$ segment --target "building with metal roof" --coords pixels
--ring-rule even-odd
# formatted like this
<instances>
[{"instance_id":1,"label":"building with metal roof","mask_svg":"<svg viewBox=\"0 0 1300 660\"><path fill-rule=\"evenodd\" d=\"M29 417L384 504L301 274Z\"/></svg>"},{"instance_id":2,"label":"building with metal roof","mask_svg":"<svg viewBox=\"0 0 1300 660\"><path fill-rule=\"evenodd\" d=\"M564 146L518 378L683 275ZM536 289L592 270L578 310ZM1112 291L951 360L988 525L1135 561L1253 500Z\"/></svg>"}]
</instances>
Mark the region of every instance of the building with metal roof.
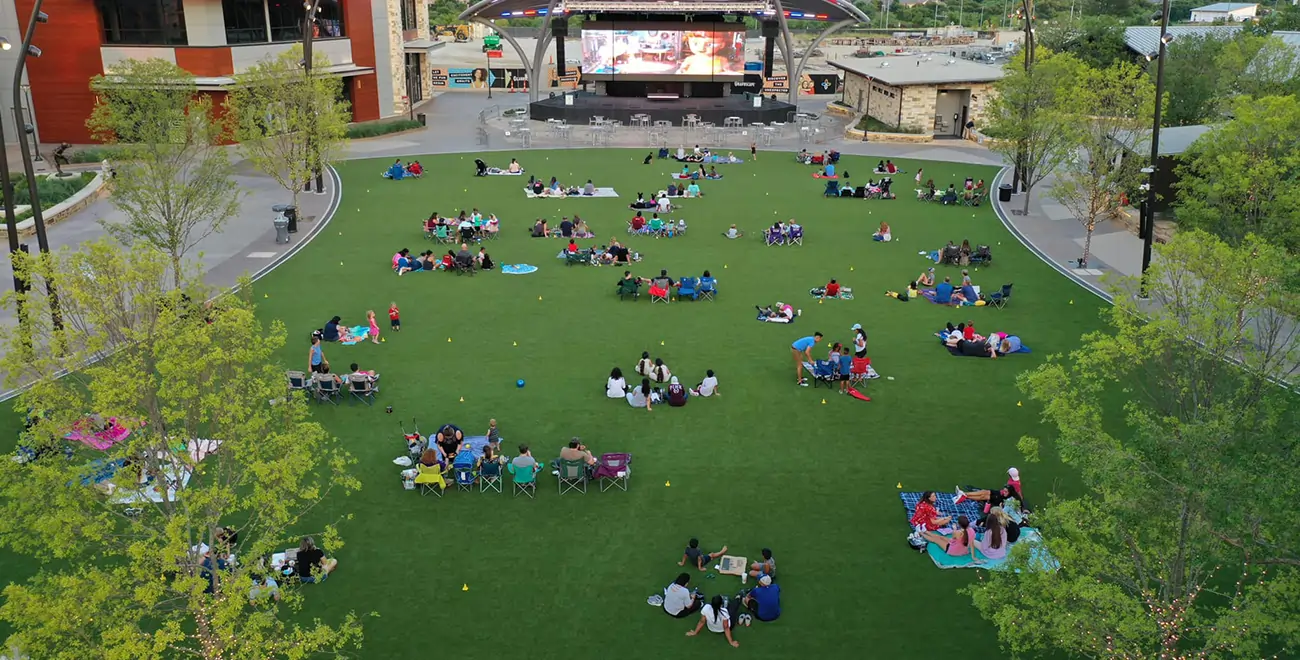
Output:
<instances>
[{"instance_id":1,"label":"building with metal roof","mask_svg":"<svg viewBox=\"0 0 1300 660\"><path fill-rule=\"evenodd\" d=\"M1159 52L1160 26L1130 26L1125 28L1124 36L1126 47L1142 56ZM1178 39L1181 38L1201 36L1215 38L1230 39L1243 29L1241 25L1218 25L1216 26L1168 26L1168 32L1175 38L1166 48L1176 48Z\"/></svg>"},{"instance_id":2,"label":"building with metal roof","mask_svg":"<svg viewBox=\"0 0 1300 660\"><path fill-rule=\"evenodd\" d=\"M1253 20L1257 15L1259 4L1255 3L1243 3L1221 2L1192 9L1190 21L1194 23L1212 23L1217 21L1236 22L1245 22Z\"/></svg>"},{"instance_id":3,"label":"building with metal roof","mask_svg":"<svg viewBox=\"0 0 1300 660\"><path fill-rule=\"evenodd\" d=\"M941 55L912 55L860 60L844 60L828 62L831 66L845 72L843 102L881 122L907 132L927 132L939 137L961 137L967 122L981 125L984 111L995 92L992 85L1005 76L1004 68Z\"/></svg>"}]
</instances>

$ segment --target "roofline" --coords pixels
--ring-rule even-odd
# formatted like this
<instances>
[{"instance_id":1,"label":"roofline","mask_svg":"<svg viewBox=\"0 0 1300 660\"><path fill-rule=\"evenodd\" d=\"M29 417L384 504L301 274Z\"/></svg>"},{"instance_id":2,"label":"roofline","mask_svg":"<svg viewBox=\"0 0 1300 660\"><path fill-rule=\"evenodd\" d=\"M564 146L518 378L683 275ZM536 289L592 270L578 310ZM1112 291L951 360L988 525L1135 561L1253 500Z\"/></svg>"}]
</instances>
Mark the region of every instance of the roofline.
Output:
<instances>
[{"instance_id":1,"label":"roofline","mask_svg":"<svg viewBox=\"0 0 1300 660\"><path fill-rule=\"evenodd\" d=\"M887 79L873 74L865 73L856 69L852 69L836 61L827 62L831 67L839 69L847 73L858 75L893 86L923 85L934 84L938 85L967 82L972 83L990 83L1000 81L1003 77L991 77L987 78L981 77L965 76L942 80L929 80L922 82L901 83L891 82Z\"/></svg>"},{"instance_id":2,"label":"roofline","mask_svg":"<svg viewBox=\"0 0 1300 660\"><path fill-rule=\"evenodd\" d=\"M871 18L857 7L851 3L846 2L842 3L834 0L813 0L829 5L836 10L843 12L849 18L855 19L858 23L871 24ZM480 0L470 5L458 16L458 20L468 20L475 17L490 18L499 18L499 16L484 16L481 12L485 9L495 4L499 4L501 0ZM767 16L775 16L775 11L768 14L754 14L755 18L763 18ZM540 13L529 18L543 18L547 15ZM545 7L546 3L539 0L539 9ZM683 12L666 11L661 13L670 14ZM827 22L835 20L832 16ZM786 14L791 11L787 7ZM557 11L554 15L560 15ZM568 15L567 11L564 15Z\"/></svg>"}]
</instances>

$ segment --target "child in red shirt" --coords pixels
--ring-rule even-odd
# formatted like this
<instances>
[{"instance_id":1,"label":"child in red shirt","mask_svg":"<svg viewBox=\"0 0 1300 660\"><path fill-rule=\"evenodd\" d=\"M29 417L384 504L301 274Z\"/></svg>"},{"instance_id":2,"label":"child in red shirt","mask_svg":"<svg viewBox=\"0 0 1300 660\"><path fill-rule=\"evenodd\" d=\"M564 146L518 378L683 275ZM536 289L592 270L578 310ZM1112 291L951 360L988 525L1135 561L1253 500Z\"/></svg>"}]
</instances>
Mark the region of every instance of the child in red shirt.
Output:
<instances>
[{"instance_id":1,"label":"child in red shirt","mask_svg":"<svg viewBox=\"0 0 1300 660\"><path fill-rule=\"evenodd\" d=\"M840 293L840 286L834 278L826 286L822 298L830 297L833 298L837 298Z\"/></svg>"},{"instance_id":2,"label":"child in red shirt","mask_svg":"<svg viewBox=\"0 0 1300 660\"><path fill-rule=\"evenodd\" d=\"M396 302L392 302L388 311L388 315L390 319L390 324L393 331L400 331L400 322L399 309Z\"/></svg>"}]
</instances>

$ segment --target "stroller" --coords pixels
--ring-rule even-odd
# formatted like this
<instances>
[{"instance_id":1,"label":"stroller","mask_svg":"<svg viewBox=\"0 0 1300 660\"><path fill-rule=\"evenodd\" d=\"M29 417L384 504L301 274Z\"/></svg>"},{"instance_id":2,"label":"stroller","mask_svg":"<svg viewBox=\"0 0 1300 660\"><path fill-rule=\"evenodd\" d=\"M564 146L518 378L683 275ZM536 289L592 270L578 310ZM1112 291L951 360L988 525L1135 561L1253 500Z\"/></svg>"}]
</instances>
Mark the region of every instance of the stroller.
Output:
<instances>
[{"instance_id":1,"label":"stroller","mask_svg":"<svg viewBox=\"0 0 1300 660\"><path fill-rule=\"evenodd\" d=\"M476 158L474 162L476 166L476 172L475 176L487 176L488 167L484 161Z\"/></svg>"},{"instance_id":2,"label":"stroller","mask_svg":"<svg viewBox=\"0 0 1300 660\"><path fill-rule=\"evenodd\" d=\"M403 424L399 422L399 428L400 428L404 439L408 446L408 453L414 457L418 457L424 452L428 445L427 438L421 435L418 427L418 423L413 417L414 433L407 433Z\"/></svg>"}]
</instances>

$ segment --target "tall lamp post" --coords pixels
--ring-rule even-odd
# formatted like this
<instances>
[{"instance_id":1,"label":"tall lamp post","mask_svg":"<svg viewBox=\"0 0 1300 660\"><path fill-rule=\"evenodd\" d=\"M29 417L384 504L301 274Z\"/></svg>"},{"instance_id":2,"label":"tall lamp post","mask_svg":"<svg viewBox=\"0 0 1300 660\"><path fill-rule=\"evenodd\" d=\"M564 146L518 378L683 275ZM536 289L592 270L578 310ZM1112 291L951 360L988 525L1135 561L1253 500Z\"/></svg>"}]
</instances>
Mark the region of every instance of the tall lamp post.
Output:
<instances>
[{"instance_id":1,"label":"tall lamp post","mask_svg":"<svg viewBox=\"0 0 1300 660\"><path fill-rule=\"evenodd\" d=\"M33 145L29 145L28 135L22 112L21 95L21 83L27 57L40 57L42 50L32 44L37 23L48 23L48 15L40 10L44 0L36 0L19 52L15 69L12 90L15 103L14 111L15 129L19 139L19 145L29 189L32 216L36 232L39 251L43 256L49 253L49 244L39 198L38 183L34 169L31 151ZM51 314L53 328L57 331L62 330L62 321L58 297L54 284L46 278L46 288ZM15 227L10 233L10 244L12 249L17 240ZM12 211L8 210L6 214L6 221Z\"/></svg>"},{"instance_id":2,"label":"tall lamp post","mask_svg":"<svg viewBox=\"0 0 1300 660\"><path fill-rule=\"evenodd\" d=\"M1023 15L1025 38L1024 69L1028 75L1032 68L1034 56L1034 49L1033 7L1032 0L1023 0L1022 7L1017 11ZM1027 156L1022 148L1018 153L1013 173L1013 185L1017 192L1029 188L1024 183L1025 174L1023 170L1024 160ZM1025 116L1031 111L1028 105L1028 99L1026 99Z\"/></svg>"},{"instance_id":3,"label":"tall lamp post","mask_svg":"<svg viewBox=\"0 0 1300 660\"><path fill-rule=\"evenodd\" d=\"M1151 151L1146 195L1144 220L1141 224L1143 244L1143 252L1141 268L1141 285L1140 296L1146 298L1148 291L1146 274L1150 265L1154 228L1154 218L1156 195L1155 179L1159 155L1159 139L1162 116L1162 104L1165 63L1168 45L1173 39L1169 32L1170 0L1163 0L1160 19L1161 25L1158 51L1155 55L1157 63L1155 102L1151 140Z\"/></svg>"},{"instance_id":4,"label":"tall lamp post","mask_svg":"<svg viewBox=\"0 0 1300 660\"><path fill-rule=\"evenodd\" d=\"M5 224L11 258L11 267L13 271L14 291L18 293L25 291L25 285L14 262L14 254L20 251L15 208L14 190L8 164L6 142L2 123L0 123L0 186L5 212ZM0 50L8 51L12 49L12 45L7 38L0 37ZM21 130L20 124L16 124L16 129Z\"/></svg>"},{"instance_id":5,"label":"tall lamp post","mask_svg":"<svg viewBox=\"0 0 1300 660\"><path fill-rule=\"evenodd\" d=\"M303 65L306 78L310 81L313 63L313 47L314 30L316 23L316 15L319 10L320 0L308 0L303 3L305 11L303 30L303 52L304 56ZM314 173L317 194L324 194L322 167L317 158L311 157L312 162L308 164ZM311 184L310 180L304 185L304 191L310 190ZM312 146L309 134L308 152L312 152Z\"/></svg>"}]
</instances>

